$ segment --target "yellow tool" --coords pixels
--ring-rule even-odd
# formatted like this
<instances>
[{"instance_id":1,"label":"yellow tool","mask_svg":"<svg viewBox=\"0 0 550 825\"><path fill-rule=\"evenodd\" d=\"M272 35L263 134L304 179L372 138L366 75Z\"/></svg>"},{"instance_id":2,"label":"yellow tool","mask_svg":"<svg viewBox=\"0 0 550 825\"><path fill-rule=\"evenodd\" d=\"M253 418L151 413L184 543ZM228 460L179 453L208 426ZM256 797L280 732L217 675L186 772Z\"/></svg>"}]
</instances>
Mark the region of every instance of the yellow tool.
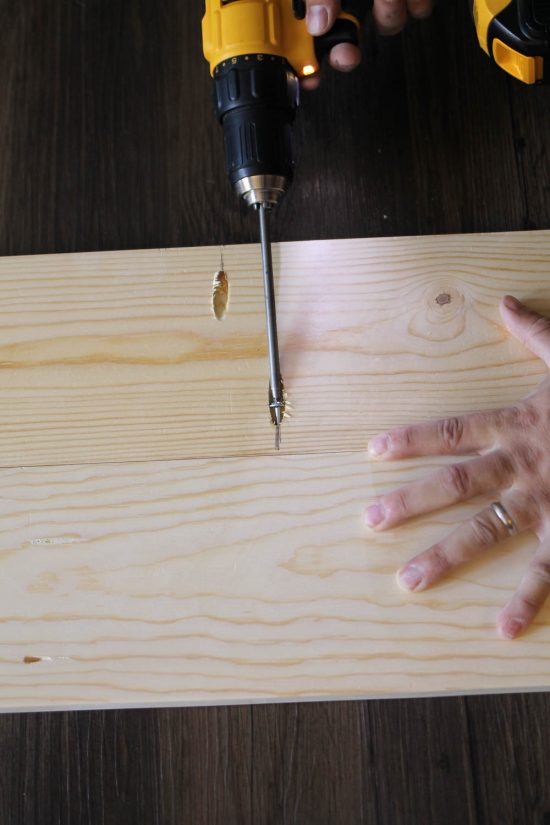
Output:
<instances>
[{"instance_id":1,"label":"yellow tool","mask_svg":"<svg viewBox=\"0 0 550 825\"><path fill-rule=\"evenodd\" d=\"M481 47L500 67L514 77L528 84L550 83L550 0L473 0L472 5L475 26Z\"/></svg>"},{"instance_id":2,"label":"yellow tool","mask_svg":"<svg viewBox=\"0 0 550 825\"><path fill-rule=\"evenodd\" d=\"M272 420L276 427L276 448L280 446L280 430L286 404L280 370L268 213L280 200L292 180L293 163L291 139L291 128L299 102L299 78L317 73L325 53L341 42L358 43L360 22L366 13L367 0L344 0L341 13L332 30L322 37L314 38L306 30L304 0L207 0L203 22L203 49L214 79L214 97L216 113L223 127L228 175L236 193L258 212L260 221L270 374L269 405Z\"/></svg>"}]
</instances>

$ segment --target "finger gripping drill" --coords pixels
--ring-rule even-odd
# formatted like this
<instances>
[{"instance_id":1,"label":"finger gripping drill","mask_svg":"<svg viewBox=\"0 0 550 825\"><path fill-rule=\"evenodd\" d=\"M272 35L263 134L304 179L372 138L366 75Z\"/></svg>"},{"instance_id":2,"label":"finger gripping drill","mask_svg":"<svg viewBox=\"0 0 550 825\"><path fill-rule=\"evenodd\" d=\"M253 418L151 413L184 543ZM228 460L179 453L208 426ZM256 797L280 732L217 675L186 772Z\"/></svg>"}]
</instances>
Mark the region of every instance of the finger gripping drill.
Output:
<instances>
[{"instance_id":1,"label":"finger gripping drill","mask_svg":"<svg viewBox=\"0 0 550 825\"><path fill-rule=\"evenodd\" d=\"M280 200L291 183L293 174L292 126L299 103L299 78L317 73L324 55L335 45L344 42L358 44L360 22L365 14L367 0L347 0L333 29L322 37L314 38L306 30L304 0L207 0L203 22L203 48L214 82L214 100L216 113L223 127L228 177L236 194L259 213L263 263L270 375L269 400L272 421L277 427L277 446L284 409L284 395L280 371L269 228L269 212Z\"/></svg>"}]
</instances>

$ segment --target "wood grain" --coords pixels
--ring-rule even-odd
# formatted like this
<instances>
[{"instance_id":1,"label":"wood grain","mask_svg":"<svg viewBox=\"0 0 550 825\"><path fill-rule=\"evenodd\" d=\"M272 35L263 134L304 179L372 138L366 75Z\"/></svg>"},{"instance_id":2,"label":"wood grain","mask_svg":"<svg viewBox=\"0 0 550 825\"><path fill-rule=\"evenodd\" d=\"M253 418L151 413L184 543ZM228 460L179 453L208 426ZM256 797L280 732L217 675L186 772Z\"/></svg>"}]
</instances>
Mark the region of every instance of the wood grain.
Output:
<instances>
[{"instance_id":1,"label":"wood grain","mask_svg":"<svg viewBox=\"0 0 550 825\"><path fill-rule=\"evenodd\" d=\"M372 466L358 453L281 456L10 470L0 477L2 585L0 700L2 708L118 706L376 696L544 688L550 686L550 610L544 610L521 644L507 644L495 638L495 615L512 591L533 547L525 537L467 568L428 593L407 598L395 585L394 571L413 552L437 539L480 504L469 504L382 536L368 533L360 521L363 505L371 495L427 471L432 464ZM28 665L25 656L42 660Z\"/></svg>"},{"instance_id":2,"label":"wood grain","mask_svg":"<svg viewBox=\"0 0 550 825\"><path fill-rule=\"evenodd\" d=\"M228 247L223 253L231 291L231 305L223 322L216 321L212 308L212 281L220 262L220 248L184 249L7 258L0 259L0 285L3 297L0 314L0 467L270 454L273 449L273 433L266 407L267 389L266 345L258 246ZM292 243L275 246L282 368L292 416L284 425L283 448L286 453L363 450L370 435L389 426L433 416L485 409L515 401L531 388L543 373L541 364L509 337L498 320L498 300L511 291L542 311L550 311L547 283L550 260L550 232Z\"/></svg>"}]
</instances>

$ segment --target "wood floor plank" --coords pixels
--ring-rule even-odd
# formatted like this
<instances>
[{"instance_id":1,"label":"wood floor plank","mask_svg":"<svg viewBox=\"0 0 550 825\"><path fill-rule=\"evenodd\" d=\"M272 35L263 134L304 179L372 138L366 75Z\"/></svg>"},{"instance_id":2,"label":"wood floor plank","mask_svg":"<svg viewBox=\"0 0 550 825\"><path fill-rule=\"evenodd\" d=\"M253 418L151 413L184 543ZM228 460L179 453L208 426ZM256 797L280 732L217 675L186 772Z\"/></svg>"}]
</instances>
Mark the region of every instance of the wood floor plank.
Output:
<instances>
[{"instance_id":1,"label":"wood floor plank","mask_svg":"<svg viewBox=\"0 0 550 825\"><path fill-rule=\"evenodd\" d=\"M481 696L465 698L471 742L472 765L479 819L485 825L515 825L519 823L536 823L542 825L550 824L550 787L548 781L550 766L550 722L547 695L502 696L497 703Z\"/></svg>"},{"instance_id":2,"label":"wood floor plank","mask_svg":"<svg viewBox=\"0 0 550 825\"><path fill-rule=\"evenodd\" d=\"M376 742L378 746L369 748L370 764L375 777L376 794L383 821L407 825L411 822L442 823L449 825L481 825L486 821L477 818L475 800L475 789L471 771L467 721L464 700L437 699L416 702L403 700L391 703L380 701L364 704L370 736L365 736L365 742ZM382 764L386 769L376 770Z\"/></svg>"},{"instance_id":3,"label":"wood floor plank","mask_svg":"<svg viewBox=\"0 0 550 825\"><path fill-rule=\"evenodd\" d=\"M230 307L224 322L214 319L211 297L213 277L220 264L219 248L167 250L8 258L0 259L0 398L0 466L94 463L273 453L273 433L267 409L267 362L258 248L253 245L226 248L223 256L230 281ZM538 309L550 312L547 284L550 255L550 231L473 236L358 240L287 244L275 247L282 368L292 417L284 423L283 450L290 453L363 450L369 436L389 426L427 417L459 413L514 402L533 387L543 372L542 365L507 335L498 319L498 301L504 293L512 291Z\"/></svg>"},{"instance_id":4,"label":"wood floor plank","mask_svg":"<svg viewBox=\"0 0 550 825\"><path fill-rule=\"evenodd\" d=\"M255 769L253 788L253 804L259 821L297 825L330 825L337 822L341 825L376 822L378 818L377 795L373 786L374 772L365 769L361 736L370 734L365 728L362 703L336 703L289 704L281 707L265 705L252 707L254 742L254 764L264 763L264 775Z\"/></svg>"},{"instance_id":5,"label":"wood floor plank","mask_svg":"<svg viewBox=\"0 0 550 825\"><path fill-rule=\"evenodd\" d=\"M406 825L416 822L455 825L478 825L474 802L474 790L470 768L467 725L463 700L431 699L421 702L411 700L305 704L282 706L256 706L252 708L254 740L254 764L264 763L263 773L256 769L253 776L254 808L260 821L298 825L347 825L383 823Z\"/></svg>"},{"instance_id":6,"label":"wood floor plank","mask_svg":"<svg viewBox=\"0 0 550 825\"><path fill-rule=\"evenodd\" d=\"M275 825L360 825L427 823L457 825L480 825L487 820L471 818L473 788L466 759L467 732L463 699L422 700L261 705L250 707L167 709L7 715L0 717L3 728L1 750L6 767L0 779L0 810L10 812L9 822L56 823L63 825L132 825L137 822L153 825L181 825L181 821L212 825L271 823ZM63 781L50 782L53 761L62 773ZM481 772L490 795L492 778L487 770Z\"/></svg>"}]
</instances>

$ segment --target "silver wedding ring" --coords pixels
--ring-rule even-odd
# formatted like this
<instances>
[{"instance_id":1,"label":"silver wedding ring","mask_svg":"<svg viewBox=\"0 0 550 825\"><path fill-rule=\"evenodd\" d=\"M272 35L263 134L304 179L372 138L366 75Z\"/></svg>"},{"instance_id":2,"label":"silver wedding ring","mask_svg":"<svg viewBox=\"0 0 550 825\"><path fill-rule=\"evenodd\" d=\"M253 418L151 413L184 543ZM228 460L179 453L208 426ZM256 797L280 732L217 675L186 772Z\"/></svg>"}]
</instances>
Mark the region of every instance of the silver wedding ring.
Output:
<instances>
[{"instance_id":1,"label":"silver wedding ring","mask_svg":"<svg viewBox=\"0 0 550 825\"><path fill-rule=\"evenodd\" d=\"M490 506L493 511L502 524L505 526L510 535L515 535L518 531L517 525L504 507L500 502L496 501L491 504Z\"/></svg>"}]
</instances>

